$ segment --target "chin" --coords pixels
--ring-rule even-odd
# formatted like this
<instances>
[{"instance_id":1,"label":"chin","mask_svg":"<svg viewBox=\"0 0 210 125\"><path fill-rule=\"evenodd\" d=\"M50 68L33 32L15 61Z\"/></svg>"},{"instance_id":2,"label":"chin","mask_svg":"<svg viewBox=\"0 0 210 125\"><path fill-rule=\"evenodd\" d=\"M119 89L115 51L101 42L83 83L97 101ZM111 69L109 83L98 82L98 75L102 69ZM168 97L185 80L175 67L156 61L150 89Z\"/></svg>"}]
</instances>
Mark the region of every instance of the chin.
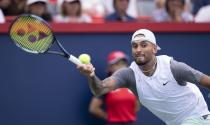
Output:
<instances>
[{"instance_id":1,"label":"chin","mask_svg":"<svg viewBox=\"0 0 210 125\"><path fill-rule=\"evenodd\" d=\"M148 62L144 61L135 60L136 64L140 66L144 65Z\"/></svg>"}]
</instances>

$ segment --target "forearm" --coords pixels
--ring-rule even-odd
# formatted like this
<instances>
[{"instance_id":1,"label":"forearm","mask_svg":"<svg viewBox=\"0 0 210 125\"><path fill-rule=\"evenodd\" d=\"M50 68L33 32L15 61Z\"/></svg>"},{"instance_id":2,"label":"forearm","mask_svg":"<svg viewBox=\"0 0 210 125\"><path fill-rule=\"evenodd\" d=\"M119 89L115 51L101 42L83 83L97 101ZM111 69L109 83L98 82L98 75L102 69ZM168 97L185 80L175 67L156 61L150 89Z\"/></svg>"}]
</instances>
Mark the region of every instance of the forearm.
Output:
<instances>
[{"instance_id":1,"label":"forearm","mask_svg":"<svg viewBox=\"0 0 210 125\"><path fill-rule=\"evenodd\" d=\"M90 89L91 89L91 91L94 95L98 95L100 94L101 86L101 80L96 76L94 70L95 72L95 69L92 64L81 64L83 65L78 65L77 67L83 75L87 76Z\"/></svg>"},{"instance_id":2,"label":"forearm","mask_svg":"<svg viewBox=\"0 0 210 125\"><path fill-rule=\"evenodd\" d=\"M136 102L135 112L138 112L140 110L140 106L141 106L138 100Z\"/></svg>"},{"instance_id":3,"label":"forearm","mask_svg":"<svg viewBox=\"0 0 210 125\"><path fill-rule=\"evenodd\" d=\"M88 77L89 85L90 88L92 93L96 96L99 96L107 93L116 88L115 80L114 80L110 77L107 78L103 80L101 80L95 75L90 76L92 77Z\"/></svg>"},{"instance_id":4,"label":"forearm","mask_svg":"<svg viewBox=\"0 0 210 125\"><path fill-rule=\"evenodd\" d=\"M107 78L103 80L103 81L98 78L95 74L95 68L91 65L93 64L88 64L86 65L78 65L78 67L77 67L80 71L80 72L86 76L87 76L89 85L90 88L92 93L97 96L104 94L114 89L115 87L116 89L116 83L114 79L110 77Z\"/></svg>"},{"instance_id":5,"label":"forearm","mask_svg":"<svg viewBox=\"0 0 210 125\"><path fill-rule=\"evenodd\" d=\"M95 112L96 114L94 115L96 115L100 118L104 119L105 121L107 118L107 113L102 110L97 110L99 111Z\"/></svg>"},{"instance_id":6,"label":"forearm","mask_svg":"<svg viewBox=\"0 0 210 125\"><path fill-rule=\"evenodd\" d=\"M96 110L91 111L92 114L99 118L101 118L105 120L107 119L107 113L101 109L96 109L98 110L94 109Z\"/></svg>"},{"instance_id":7,"label":"forearm","mask_svg":"<svg viewBox=\"0 0 210 125\"><path fill-rule=\"evenodd\" d=\"M93 94L97 96L100 95L100 94L102 90L102 82L98 77L94 75L95 76L88 77L88 82L90 89Z\"/></svg>"}]
</instances>

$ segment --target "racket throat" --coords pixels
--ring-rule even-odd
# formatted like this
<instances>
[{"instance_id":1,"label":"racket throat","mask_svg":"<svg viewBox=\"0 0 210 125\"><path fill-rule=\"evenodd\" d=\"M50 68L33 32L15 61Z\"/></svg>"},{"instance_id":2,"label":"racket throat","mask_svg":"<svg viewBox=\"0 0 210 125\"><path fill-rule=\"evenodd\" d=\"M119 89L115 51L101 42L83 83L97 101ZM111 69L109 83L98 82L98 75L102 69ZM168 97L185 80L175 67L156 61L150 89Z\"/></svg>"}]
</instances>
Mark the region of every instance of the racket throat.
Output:
<instances>
[{"instance_id":1,"label":"racket throat","mask_svg":"<svg viewBox=\"0 0 210 125\"><path fill-rule=\"evenodd\" d=\"M59 41L55 39L56 43L59 47L62 52L63 52L63 56L67 58L70 58L70 54L66 51Z\"/></svg>"},{"instance_id":2,"label":"racket throat","mask_svg":"<svg viewBox=\"0 0 210 125\"><path fill-rule=\"evenodd\" d=\"M63 56L68 59L70 58L70 55L66 53L63 55Z\"/></svg>"}]
</instances>

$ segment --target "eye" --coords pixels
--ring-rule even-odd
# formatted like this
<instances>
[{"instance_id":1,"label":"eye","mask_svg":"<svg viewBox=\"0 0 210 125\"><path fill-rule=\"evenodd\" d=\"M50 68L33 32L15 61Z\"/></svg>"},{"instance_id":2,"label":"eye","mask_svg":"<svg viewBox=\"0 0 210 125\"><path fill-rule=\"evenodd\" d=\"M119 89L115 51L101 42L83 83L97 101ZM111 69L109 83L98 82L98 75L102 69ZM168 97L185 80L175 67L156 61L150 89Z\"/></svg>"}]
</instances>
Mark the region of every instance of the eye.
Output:
<instances>
[{"instance_id":1,"label":"eye","mask_svg":"<svg viewBox=\"0 0 210 125\"><path fill-rule=\"evenodd\" d=\"M135 43L133 43L132 46L132 48L137 48L139 46Z\"/></svg>"},{"instance_id":2,"label":"eye","mask_svg":"<svg viewBox=\"0 0 210 125\"><path fill-rule=\"evenodd\" d=\"M147 43L143 42L141 44L142 49L143 48L147 47Z\"/></svg>"}]
</instances>

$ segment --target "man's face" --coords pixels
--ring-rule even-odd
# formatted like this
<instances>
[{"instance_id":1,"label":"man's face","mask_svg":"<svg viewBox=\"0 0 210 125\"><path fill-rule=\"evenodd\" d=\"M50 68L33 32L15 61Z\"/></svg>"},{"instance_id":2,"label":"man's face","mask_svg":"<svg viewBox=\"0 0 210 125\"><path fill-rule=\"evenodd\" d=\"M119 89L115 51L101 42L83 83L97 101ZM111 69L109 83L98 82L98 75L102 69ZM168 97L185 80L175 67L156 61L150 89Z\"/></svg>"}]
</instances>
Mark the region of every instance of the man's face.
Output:
<instances>
[{"instance_id":1,"label":"man's face","mask_svg":"<svg viewBox=\"0 0 210 125\"><path fill-rule=\"evenodd\" d=\"M140 66L144 65L151 61L157 52L157 47L155 45L148 41L144 41L136 40L138 41L133 41L132 44L132 54L134 59L136 63Z\"/></svg>"}]
</instances>

